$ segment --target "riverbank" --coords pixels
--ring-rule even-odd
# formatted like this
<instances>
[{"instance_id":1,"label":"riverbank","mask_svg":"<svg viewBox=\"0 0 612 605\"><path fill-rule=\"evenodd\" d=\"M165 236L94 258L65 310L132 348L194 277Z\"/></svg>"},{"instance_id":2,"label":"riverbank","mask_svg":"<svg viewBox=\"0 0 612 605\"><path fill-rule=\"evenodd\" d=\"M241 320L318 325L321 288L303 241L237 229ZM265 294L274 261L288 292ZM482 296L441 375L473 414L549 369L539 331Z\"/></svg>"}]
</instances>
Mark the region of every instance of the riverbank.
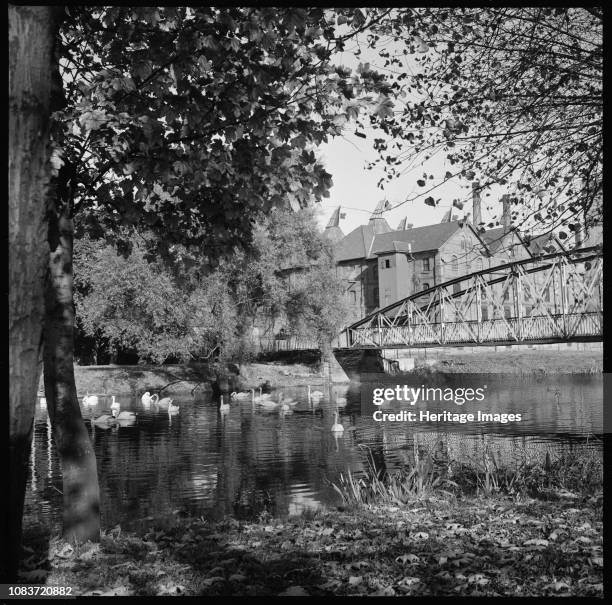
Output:
<instances>
[{"instance_id":1,"label":"riverbank","mask_svg":"<svg viewBox=\"0 0 612 605\"><path fill-rule=\"evenodd\" d=\"M324 384L325 377L316 364L299 363L287 364L279 362L267 362L239 365L230 363L218 368L206 364L192 365L168 365L162 366L144 365L122 366L115 365L101 366L74 366L77 395L81 397L88 393L97 395L124 394L139 396L146 391L158 393L163 390L163 396L172 395L189 395L197 392L209 394L213 392L213 385L220 380L225 383L226 390L238 390L256 388L267 382L273 387L310 386L320 386ZM39 384L39 394L43 395L45 389L42 375Z\"/></svg>"},{"instance_id":2,"label":"riverbank","mask_svg":"<svg viewBox=\"0 0 612 605\"><path fill-rule=\"evenodd\" d=\"M443 351L425 356L419 356L415 357L414 371L419 372L423 371L444 374L514 374L523 375L576 374L597 374L603 372L603 355L601 351L574 351L534 350L524 349L519 351L498 351L493 354L489 352L457 353L447 353Z\"/></svg>"},{"instance_id":3,"label":"riverbank","mask_svg":"<svg viewBox=\"0 0 612 605\"><path fill-rule=\"evenodd\" d=\"M315 351L291 359L243 364L227 364L216 367L211 364L152 366L145 365L125 366L75 366L75 380L79 397L89 394L130 394L135 397L147 391L159 393L163 389L163 395L188 395L192 393L212 393L214 384L221 377L227 390L239 390L256 388L267 382L272 387L314 386L319 387L325 384L325 375ZM530 375L569 374L595 374L603 372L603 356L601 351L593 350L574 351L525 349L508 351L500 350L493 354L487 351L463 353L441 349L415 353L413 369L407 373L460 374L507 374ZM351 359L350 363L345 363L346 375L337 363L332 377L335 383L354 381L383 375L382 365L373 359L360 369L358 359ZM40 395L44 392L42 376L38 387Z\"/></svg>"},{"instance_id":4,"label":"riverbank","mask_svg":"<svg viewBox=\"0 0 612 605\"><path fill-rule=\"evenodd\" d=\"M309 513L286 520L261 519L257 522L241 522L233 520L175 519L172 523L152 528L143 536L123 532L118 527L105 534L99 545L88 544L75 548L59 540L52 541L47 560L35 571L26 572L25 581L44 582L49 586L72 586L74 595L154 595L247 596L299 595L324 596L341 595L426 596L603 596L602 496L578 499L574 496L555 500L495 498L428 499L401 506L376 505ZM30 563L36 565L34 548Z\"/></svg>"}]
</instances>

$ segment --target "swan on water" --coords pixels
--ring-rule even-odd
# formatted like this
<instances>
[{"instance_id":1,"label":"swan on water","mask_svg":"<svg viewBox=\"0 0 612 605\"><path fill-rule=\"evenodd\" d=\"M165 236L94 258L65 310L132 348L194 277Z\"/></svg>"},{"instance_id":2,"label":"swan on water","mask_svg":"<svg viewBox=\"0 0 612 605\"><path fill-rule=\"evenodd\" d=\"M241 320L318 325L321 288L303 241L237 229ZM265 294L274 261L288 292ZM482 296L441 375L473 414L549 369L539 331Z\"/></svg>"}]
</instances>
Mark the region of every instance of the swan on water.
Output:
<instances>
[{"instance_id":1,"label":"swan on water","mask_svg":"<svg viewBox=\"0 0 612 605\"><path fill-rule=\"evenodd\" d=\"M112 411L113 410L116 410L117 412L119 411L121 406L119 400L118 402L113 394L112 398L112 402L110 407Z\"/></svg>"},{"instance_id":2,"label":"swan on water","mask_svg":"<svg viewBox=\"0 0 612 605\"><path fill-rule=\"evenodd\" d=\"M308 385L308 400L309 404L316 405L318 405L320 401L324 394L320 391L316 390L312 392L310 385Z\"/></svg>"},{"instance_id":3,"label":"swan on water","mask_svg":"<svg viewBox=\"0 0 612 605\"><path fill-rule=\"evenodd\" d=\"M168 413L170 414L179 412L180 408L180 406L170 403L168 406Z\"/></svg>"},{"instance_id":4,"label":"swan on water","mask_svg":"<svg viewBox=\"0 0 612 605\"><path fill-rule=\"evenodd\" d=\"M167 406L171 405L173 401L173 399L169 397L165 397L161 399L160 399L156 402L157 404L164 407Z\"/></svg>"},{"instance_id":5,"label":"swan on water","mask_svg":"<svg viewBox=\"0 0 612 605\"><path fill-rule=\"evenodd\" d=\"M134 412L128 411L120 411L115 417L117 420L122 421L132 421L136 420L136 415Z\"/></svg>"},{"instance_id":6,"label":"swan on water","mask_svg":"<svg viewBox=\"0 0 612 605\"><path fill-rule=\"evenodd\" d=\"M229 403L224 403L223 398L223 397L221 394L220 400L219 411L223 413L229 411L230 407Z\"/></svg>"},{"instance_id":7,"label":"swan on water","mask_svg":"<svg viewBox=\"0 0 612 605\"><path fill-rule=\"evenodd\" d=\"M90 395L87 393L85 397L83 399L83 404L87 406L88 405L94 406L98 404L99 400L98 396L94 395Z\"/></svg>"},{"instance_id":8,"label":"swan on water","mask_svg":"<svg viewBox=\"0 0 612 605\"><path fill-rule=\"evenodd\" d=\"M331 428L332 433L341 433L345 430L344 429L343 425L338 422L339 418L338 419L339 414L336 410L334 413L334 423Z\"/></svg>"},{"instance_id":9,"label":"swan on water","mask_svg":"<svg viewBox=\"0 0 612 605\"><path fill-rule=\"evenodd\" d=\"M144 405L148 405L152 403L156 405L159 401L159 396L156 394L151 395L148 391L142 395L141 400Z\"/></svg>"},{"instance_id":10,"label":"swan on water","mask_svg":"<svg viewBox=\"0 0 612 605\"><path fill-rule=\"evenodd\" d=\"M284 393L281 392L279 396L279 403L281 403L284 407L284 405L292 407L298 404L298 401L294 400L290 397L286 397L285 398Z\"/></svg>"},{"instance_id":11,"label":"swan on water","mask_svg":"<svg viewBox=\"0 0 612 605\"><path fill-rule=\"evenodd\" d=\"M231 400L246 400L250 398L252 393L248 392L232 392L230 396Z\"/></svg>"},{"instance_id":12,"label":"swan on water","mask_svg":"<svg viewBox=\"0 0 612 605\"><path fill-rule=\"evenodd\" d=\"M253 395L253 400L257 403L269 402L271 399L271 394L268 393L264 394L262 393L262 389L260 386L259 390L259 394L258 396L254 395L254 389L252 389Z\"/></svg>"},{"instance_id":13,"label":"swan on water","mask_svg":"<svg viewBox=\"0 0 612 605\"><path fill-rule=\"evenodd\" d=\"M108 426L117 422L117 417L116 419L117 411L112 409L112 415L104 414L98 417L91 420L92 424L95 424L101 426Z\"/></svg>"}]
</instances>

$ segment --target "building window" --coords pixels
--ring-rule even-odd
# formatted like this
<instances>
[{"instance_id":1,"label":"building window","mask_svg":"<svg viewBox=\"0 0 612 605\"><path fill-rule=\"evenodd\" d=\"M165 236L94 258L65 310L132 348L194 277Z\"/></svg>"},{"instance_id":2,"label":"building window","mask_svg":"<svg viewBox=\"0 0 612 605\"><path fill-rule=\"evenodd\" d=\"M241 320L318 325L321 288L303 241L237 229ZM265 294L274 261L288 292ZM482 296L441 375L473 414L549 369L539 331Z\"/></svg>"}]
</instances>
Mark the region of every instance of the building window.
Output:
<instances>
[{"instance_id":1,"label":"building window","mask_svg":"<svg viewBox=\"0 0 612 605\"><path fill-rule=\"evenodd\" d=\"M385 259L384 264L384 268L389 268L391 267L391 263L390 259Z\"/></svg>"},{"instance_id":2,"label":"building window","mask_svg":"<svg viewBox=\"0 0 612 605\"><path fill-rule=\"evenodd\" d=\"M453 284L453 293L457 293L462 290L462 282L458 282Z\"/></svg>"},{"instance_id":3,"label":"building window","mask_svg":"<svg viewBox=\"0 0 612 605\"><path fill-rule=\"evenodd\" d=\"M487 321L488 319L488 308L486 305L482 305L481 308L481 317L482 321Z\"/></svg>"},{"instance_id":4,"label":"building window","mask_svg":"<svg viewBox=\"0 0 612 605\"><path fill-rule=\"evenodd\" d=\"M428 256L427 258L423 258L422 262L423 264L423 271L427 272L430 271L430 259Z\"/></svg>"},{"instance_id":5,"label":"building window","mask_svg":"<svg viewBox=\"0 0 612 605\"><path fill-rule=\"evenodd\" d=\"M351 291L351 302L352 304L356 304L357 300L357 295L356 291Z\"/></svg>"},{"instance_id":6,"label":"building window","mask_svg":"<svg viewBox=\"0 0 612 605\"><path fill-rule=\"evenodd\" d=\"M429 283L424 282L422 286L422 290L426 290L430 288L430 287Z\"/></svg>"},{"instance_id":7,"label":"building window","mask_svg":"<svg viewBox=\"0 0 612 605\"><path fill-rule=\"evenodd\" d=\"M458 259L456 255L453 255L451 259L451 270L455 273L459 272L458 271Z\"/></svg>"}]
</instances>

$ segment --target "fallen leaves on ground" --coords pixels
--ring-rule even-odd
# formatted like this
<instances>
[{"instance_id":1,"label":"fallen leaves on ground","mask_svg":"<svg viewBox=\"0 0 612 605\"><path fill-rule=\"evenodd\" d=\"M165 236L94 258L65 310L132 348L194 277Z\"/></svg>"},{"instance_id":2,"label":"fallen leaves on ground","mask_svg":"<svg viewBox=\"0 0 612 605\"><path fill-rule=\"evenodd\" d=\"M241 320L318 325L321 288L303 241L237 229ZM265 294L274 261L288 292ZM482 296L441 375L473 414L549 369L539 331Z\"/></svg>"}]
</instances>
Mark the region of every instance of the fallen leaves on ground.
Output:
<instances>
[{"instance_id":1,"label":"fallen leaves on ground","mask_svg":"<svg viewBox=\"0 0 612 605\"><path fill-rule=\"evenodd\" d=\"M50 550L50 569L46 584L74 586L76 595L222 595L261 596L374 595L385 596L438 595L482 596L603 596L602 509L599 501L585 501L576 508L577 501L503 500L499 498L427 502L412 506L395 507L374 506L345 511L326 511L276 522L240 522L230 519L215 523L197 519L182 519L172 528L154 528L142 537L115 530L104 537L100 545L86 545L72 549L57 540ZM34 582L37 570L30 570L23 580Z\"/></svg>"}]
</instances>

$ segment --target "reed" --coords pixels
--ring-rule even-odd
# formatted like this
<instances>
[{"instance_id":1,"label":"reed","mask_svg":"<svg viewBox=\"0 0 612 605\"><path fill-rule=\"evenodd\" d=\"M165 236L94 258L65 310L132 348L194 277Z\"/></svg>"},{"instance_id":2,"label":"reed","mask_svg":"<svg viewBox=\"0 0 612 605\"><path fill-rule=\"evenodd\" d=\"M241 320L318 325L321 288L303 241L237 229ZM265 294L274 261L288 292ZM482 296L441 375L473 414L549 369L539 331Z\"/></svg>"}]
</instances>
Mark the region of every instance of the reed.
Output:
<instances>
[{"instance_id":1,"label":"reed","mask_svg":"<svg viewBox=\"0 0 612 605\"><path fill-rule=\"evenodd\" d=\"M366 448L366 471L364 476L358 477L349 470L345 473L341 473L338 482L330 482L332 486L341 497L344 504L373 504L377 503L400 504L432 496L436 493L453 497L453 489L459 488L457 484L446 476L437 465L433 463L430 456L421 457L415 464L392 472L384 472L377 468L370 450Z\"/></svg>"},{"instance_id":2,"label":"reed","mask_svg":"<svg viewBox=\"0 0 612 605\"><path fill-rule=\"evenodd\" d=\"M477 457L466 462L448 461L444 464L436 463L430 451L423 454L414 463L396 471L383 471L377 467L371 452L367 449L365 472L357 475L349 470L340 474L339 480L330 483L345 505L358 504L402 504L434 496L445 496L450 499L462 495L482 494L486 496L505 495L515 496L522 495L544 498L558 497L564 490L583 497L601 493L603 484L603 460L601 451L597 449L582 448L577 451L563 452L552 461L548 453L543 460L530 463L526 461L503 463L500 456L487 448Z\"/></svg>"}]
</instances>

